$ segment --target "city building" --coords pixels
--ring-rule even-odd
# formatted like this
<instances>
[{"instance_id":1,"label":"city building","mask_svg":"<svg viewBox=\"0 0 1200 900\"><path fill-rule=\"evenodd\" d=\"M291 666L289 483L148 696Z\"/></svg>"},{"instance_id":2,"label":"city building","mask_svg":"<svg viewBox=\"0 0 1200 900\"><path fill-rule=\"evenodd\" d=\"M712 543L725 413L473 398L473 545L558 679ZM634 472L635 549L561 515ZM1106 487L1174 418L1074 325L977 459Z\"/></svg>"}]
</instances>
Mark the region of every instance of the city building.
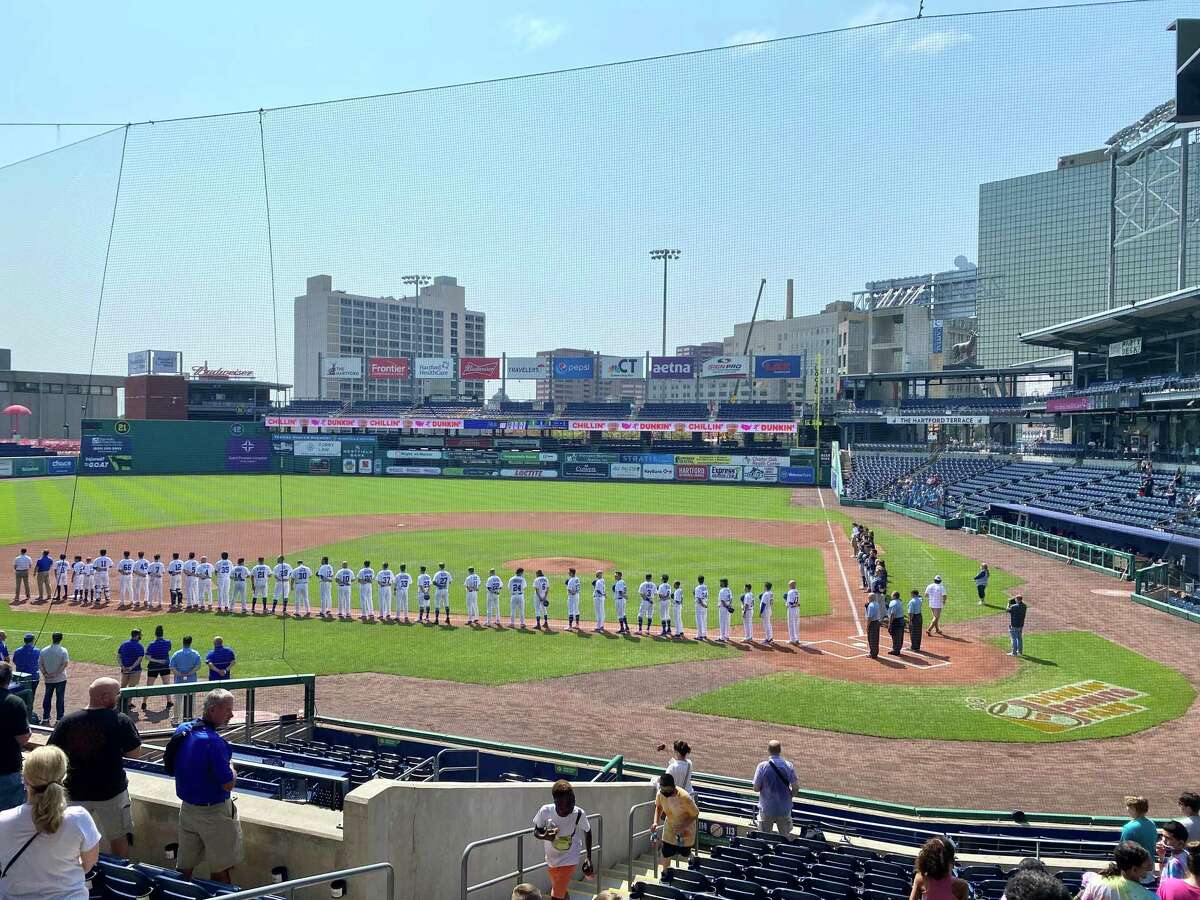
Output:
<instances>
[{"instance_id":1,"label":"city building","mask_svg":"<svg viewBox=\"0 0 1200 900\"><path fill-rule=\"evenodd\" d=\"M621 402L640 404L646 400L646 382L644 378L617 379L600 377L600 359L602 355L590 350L575 348L558 348L553 350L538 351L536 355L540 357L576 357L587 356L596 358L595 370L592 379L549 379L536 381L536 399L543 402L548 401L555 404L570 403Z\"/></svg>"},{"instance_id":2,"label":"city building","mask_svg":"<svg viewBox=\"0 0 1200 900\"><path fill-rule=\"evenodd\" d=\"M29 408L31 415L17 417L16 422L21 437L36 439L79 439L81 418L116 418L118 414L118 390L124 386L124 377L18 370L12 368L11 350L0 348L0 408L16 405ZM0 423L5 438L11 434L9 417L1 417Z\"/></svg>"},{"instance_id":3,"label":"city building","mask_svg":"<svg viewBox=\"0 0 1200 900\"><path fill-rule=\"evenodd\" d=\"M292 386L257 379L253 370L231 369L213 366L206 362L190 367L189 375L180 372L157 374L151 373L131 375L124 379L125 395L125 419L142 419L242 421L256 421L272 411L274 403L285 401L286 391Z\"/></svg>"},{"instance_id":4,"label":"city building","mask_svg":"<svg viewBox=\"0 0 1200 900\"><path fill-rule=\"evenodd\" d=\"M484 381L459 381L456 377L418 380L413 377L370 378L370 358L397 359L406 356L410 373L415 373L415 358L452 358L482 356L486 353L486 315L466 308L465 289L452 276L437 276L414 297L372 297L333 289L330 275L318 275L307 278L306 293L295 298L295 396L299 399L316 399L398 401L461 399L483 402ZM341 375L326 375L331 368Z\"/></svg>"},{"instance_id":5,"label":"city building","mask_svg":"<svg viewBox=\"0 0 1200 900\"><path fill-rule=\"evenodd\" d=\"M973 318L976 314L976 301L978 285L978 268L961 255L954 259L955 268L944 272L879 280L866 283L864 290L855 294L856 306L862 309L878 309L915 304L930 306L933 320Z\"/></svg>"}]
</instances>

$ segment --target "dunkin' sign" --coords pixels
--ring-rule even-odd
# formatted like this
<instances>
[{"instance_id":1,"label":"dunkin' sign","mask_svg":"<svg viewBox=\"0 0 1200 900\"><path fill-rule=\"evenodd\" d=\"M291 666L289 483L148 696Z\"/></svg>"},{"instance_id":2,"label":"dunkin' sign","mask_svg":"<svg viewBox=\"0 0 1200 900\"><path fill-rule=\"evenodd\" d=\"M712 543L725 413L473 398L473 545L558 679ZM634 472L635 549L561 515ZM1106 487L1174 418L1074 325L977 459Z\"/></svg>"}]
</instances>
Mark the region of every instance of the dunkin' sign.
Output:
<instances>
[{"instance_id":1,"label":"dunkin' sign","mask_svg":"<svg viewBox=\"0 0 1200 900\"><path fill-rule=\"evenodd\" d=\"M379 358L368 359L368 378L374 380L404 380L409 378L411 373L410 361L409 357Z\"/></svg>"},{"instance_id":2,"label":"dunkin' sign","mask_svg":"<svg viewBox=\"0 0 1200 900\"><path fill-rule=\"evenodd\" d=\"M499 357L460 357L459 362L459 378L466 380L497 380L501 377L500 373L501 361Z\"/></svg>"}]
</instances>

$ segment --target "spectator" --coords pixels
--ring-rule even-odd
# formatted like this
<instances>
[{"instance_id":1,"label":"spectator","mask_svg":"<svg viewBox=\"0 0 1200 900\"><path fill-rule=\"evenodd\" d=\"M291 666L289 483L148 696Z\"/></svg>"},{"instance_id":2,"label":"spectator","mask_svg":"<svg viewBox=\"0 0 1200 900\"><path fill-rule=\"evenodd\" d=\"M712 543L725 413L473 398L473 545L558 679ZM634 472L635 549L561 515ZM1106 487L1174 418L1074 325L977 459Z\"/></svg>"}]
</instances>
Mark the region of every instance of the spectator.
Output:
<instances>
[{"instance_id":1,"label":"spectator","mask_svg":"<svg viewBox=\"0 0 1200 900\"><path fill-rule=\"evenodd\" d=\"M607 889L597 894L595 900L623 900L622 896L619 891L612 889Z\"/></svg>"},{"instance_id":2,"label":"spectator","mask_svg":"<svg viewBox=\"0 0 1200 900\"><path fill-rule=\"evenodd\" d=\"M40 650L35 646L36 635L28 631L24 636L24 644L13 653L12 662L17 671L30 676L26 683L30 691L29 706L29 714L31 722L35 721L34 708L36 695L40 679Z\"/></svg>"},{"instance_id":3,"label":"spectator","mask_svg":"<svg viewBox=\"0 0 1200 900\"><path fill-rule=\"evenodd\" d=\"M25 793L21 778L22 750L31 748L27 706L21 698L8 690L14 669L10 663L0 663L0 810L7 810L21 805L24 801Z\"/></svg>"},{"instance_id":4,"label":"spectator","mask_svg":"<svg viewBox=\"0 0 1200 900\"><path fill-rule=\"evenodd\" d=\"M171 656L170 665L174 684L186 684L195 683L198 679L198 670L202 661L199 653L192 648L192 637L188 635L182 639L182 647ZM183 703L183 694L177 695L181 704ZM174 704L168 704L169 709Z\"/></svg>"},{"instance_id":5,"label":"spectator","mask_svg":"<svg viewBox=\"0 0 1200 900\"><path fill-rule=\"evenodd\" d=\"M34 749L24 764L23 787L26 802L0 814L0 858L5 859L4 896L13 900L29 900L52 897L56 900L87 900L89 893L84 876L98 861L100 835L87 811L77 806L68 806L63 782L68 766L66 756L56 747L45 746Z\"/></svg>"},{"instance_id":6,"label":"spectator","mask_svg":"<svg viewBox=\"0 0 1200 900\"><path fill-rule=\"evenodd\" d=\"M133 629L130 634L130 639L122 643L118 648L117 655L121 673L120 688L136 686L140 683L142 667L142 661L145 656L145 651L141 641L141 630Z\"/></svg>"},{"instance_id":7,"label":"spectator","mask_svg":"<svg viewBox=\"0 0 1200 900\"><path fill-rule=\"evenodd\" d=\"M150 643L146 650L147 664L147 686L154 684L156 678L160 678L163 685L170 684L170 662L172 646L172 642L164 637L164 626L158 625L155 630L155 640ZM169 713L173 706L172 696L167 694L165 712ZM147 710L146 700L144 696L141 706L143 712Z\"/></svg>"},{"instance_id":8,"label":"spectator","mask_svg":"<svg viewBox=\"0 0 1200 900\"><path fill-rule=\"evenodd\" d=\"M38 593L37 603L48 602L53 596L49 578L53 563L49 550L44 550L41 556L34 564Z\"/></svg>"},{"instance_id":9,"label":"spectator","mask_svg":"<svg viewBox=\"0 0 1200 900\"><path fill-rule=\"evenodd\" d=\"M1148 801L1145 797L1133 796L1126 796L1124 802L1130 819L1122 828L1120 838L1122 842L1132 841L1142 846L1153 860L1155 854L1158 833L1155 823L1147 817L1148 809Z\"/></svg>"},{"instance_id":10,"label":"spectator","mask_svg":"<svg viewBox=\"0 0 1200 900\"><path fill-rule=\"evenodd\" d=\"M1004 892L1004 900L1071 900L1072 894L1060 879L1051 874L1039 860L1034 860L1039 866L1024 868L1021 864L1008 880Z\"/></svg>"},{"instance_id":11,"label":"spectator","mask_svg":"<svg viewBox=\"0 0 1200 900\"><path fill-rule=\"evenodd\" d=\"M534 885L527 883L523 883L516 886L513 891L511 896L511 900L543 900L543 896L540 890Z\"/></svg>"},{"instance_id":12,"label":"spectator","mask_svg":"<svg viewBox=\"0 0 1200 900\"><path fill-rule=\"evenodd\" d=\"M955 852L953 844L946 838L934 837L925 842L918 854L915 864L915 875L910 894L910 900L916 900L923 896L929 900L968 900L968 886L966 881L954 877Z\"/></svg>"},{"instance_id":13,"label":"spectator","mask_svg":"<svg viewBox=\"0 0 1200 900\"><path fill-rule=\"evenodd\" d=\"M132 720L117 709L120 687L119 682L108 676L93 681L89 687L88 706L63 718L54 729L48 743L64 750L68 761L66 787L72 801L87 809L114 856L128 857L133 826L128 784L123 762L125 758L135 759L140 756L141 739Z\"/></svg>"},{"instance_id":14,"label":"spectator","mask_svg":"<svg viewBox=\"0 0 1200 900\"><path fill-rule=\"evenodd\" d=\"M1159 839L1156 849L1160 867L1160 878L1183 878L1187 872L1189 856L1186 826L1177 821L1168 821L1158 828Z\"/></svg>"},{"instance_id":15,"label":"spectator","mask_svg":"<svg viewBox=\"0 0 1200 900\"><path fill-rule=\"evenodd\" d=\"M21 548L19 555L15 558L13 566L15 580L14 603L20 602L20 590L23 583L25 589L25 602L31 601L29 575L33 565L33 561L27 554L26 548Z\"/></svg>"},{"instance_id":16,"label":"spectator","mask_svg":"<svg viewBox=\"0 0 1200 900\"><path fill-rule=\"evenodd\" d=\"M691 793L691 781L692 767L690 762L687 758L690 753L690 745L685 741L681 739L675 741L673 745L673 755L665 770L674 780L676 786ZM664 745L660 745L659 750L665 749Z\"/></svg>"},{"instance_id":17,"label":"spectator","mask_svg":"<svg viewBox=\"0 0 1200 900\"><path fill-rule=\"evenodd\" d=\"M977 592L979 605L984 605L986 592L990 576L989 566L985 563L981 563L980 570L973 579Z\"/></svg>"},{"instance_id":18,"label":"spectator","mask_svg":"<svg viewBox=\"0 0 1200 900\"><path fill-rule=\"evenodd\" d=\"M243 860L242 833L236 807L230 796L236 780L236 774L231 764L232 748L219 732L233 717L234 696L219 687L206 694L202 718L179 725L168 745L164 761L168 774L173 775L180 805L177 867L185 879L190 879L194 869L202 860L208 863L212 880L231 884L231 869Z\"/></svg>"},{"instance_id":19,"label":"spectator","mask_svg":"<svg viewBox=\"0 0 1200 900\"><path fill-rule=\"evenodd\" d=\"M1113 862L1099 873L1091 872L1085 874L1078 900L1153 900L1154 895L1140 882L1153 875L1153 856L1139 843L1129 840L1122 840L1115 849Z\"/></svg>"},{"instance_id":20,"label":"spectator","mask_svg":"<svg viewBox=\"0 0 1200 900\"><path fill-rule=\"evenodd\" d=\"M540 807L533 820L534 836L546 843L545 852L552 900L567 900L570 882L583 852L582 842L586 840L586 855L583 861L583 875L593 875L591 825L584 810L576 805L574 792L570 783L559 779L551 787L553 802Z\"/></svg>"},{"instance_id":21,"label":"spectator","mask_svg":"<svg viewBox=\"0 0 1200 900\"><path fill-rule=\"evenodd\" d=\"M665 773L659 777L659 788L656 798L652 824L653 839L659 843L663 869L668 868L673 857L678 857L686 864L695 844L699 810L692 798L687 792L677 787L672 776Z\"/></svg>"},{"instance_id":22,"label":"spectator","mask_svg":"<svg viewBox=\"0 0 1200 900\"><path fill-rule=\"evenodd\" d=\"M1175 879L1168 878L1162 881L1158 888L1158 897L1162 900L1200 900L1200 842L1192 841L1187 848L1189 854L1187 870L1181 878Z\"/></svg>"},{"instance_id":23,"label":"spectator","mask_svg":"<svg viewBox=\"0 0 1200 900\"><path fill-rule=\"evenodd\" d=\"M235 655L231 648L225 647L222 638L218 636L214 638L213 648L205 657L209 670L208 680L228 680L230 676L230 671L235 663Z\"/></svg>"},{"instance_id":24,"label":"spectator","mask_svg":"<svg viewBox=\"0 0 1200 900\"><path fill-rule=\"evenodd\" d=\"M4 631L0 631L0 661L9 662L10 658L7 643L7 633Z\"/></svg>"},{"instance_id":25,"label":"spectator","mask_svg":"<svg viewBox=\"0 0 1200 900\"><path fill-rule=\"evenodd\" d=\"M1183 793L1178 800L1178 805L1181 815L1180 822L1187 828L1189 841L1200 841L1200 795L1194 792L1189 791Z\"/></svg>"},{"instance_id":26,"label":"spectator","mask_svg":"<svg viewBox=\"0 0 1200 900\"><path fill-rule=\"evenodd\" d=\"M793 765L781 756L782 750L779 740L771 740L768 745L768 758L758 765L753 780L753 788L759 795L758 823L761 830L769 833L773 827L783 836L788 836L792 829L792 801L799 784Z\"/></svg>"},{"instance_id":27,"label":"spectator","mask_svg":"<svg viewBox=\"0 0 1200 900\"><path fill-rule=\"evenodd\" d=\"M42 705L42 723L48 725L50 721L51 701L55 696L55 723L62 721L65 709L65 693L69 660L69 653L62 644L63 634L55 631L52 635L52 642L40 652L39 663L40 674L45 686Z\"/></svg>"},{"instance_id":28,"label":"spectator","mask_svg":"<svg viewBox=\"0 0 1200 900\"><path fill-rule=\"evenodd\" d=\"M1009 600L1006 611L1009 618L1009 626L1011 650L1010 655L1017 657L1023 655L1023 633L1027 612L1027 608L1022 595L1016 595Z\"/></svg>"}]
</instances>

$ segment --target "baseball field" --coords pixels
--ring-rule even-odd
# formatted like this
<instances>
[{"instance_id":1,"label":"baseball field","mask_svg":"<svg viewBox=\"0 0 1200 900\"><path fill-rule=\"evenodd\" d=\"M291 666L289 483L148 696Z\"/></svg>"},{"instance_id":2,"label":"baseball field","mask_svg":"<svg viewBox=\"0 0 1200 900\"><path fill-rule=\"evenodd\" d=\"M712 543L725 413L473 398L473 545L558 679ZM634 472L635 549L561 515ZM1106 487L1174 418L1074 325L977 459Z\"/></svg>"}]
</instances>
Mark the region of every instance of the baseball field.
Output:
<instances>
[{"instance_id":1,"label":"baseball field","mask_svg":"<svg viewBox=\"0 0 1200 900\"><path fill-rule=\"evenodd\" d=\"M845 539L850 523L828 491L684 485L554 483L228 475L15 480L0 482L0 544L10 560L21 547L95 557L103 547L116 559L123 550L236 557L320 561L406 565L410 572L444 563L454 576L451 625L438 627L169 612L151 614L5 602L0 621L13 647L22 632L63 631L74 660L112 665L117 645L134 626L150 634L158 623L176 640L189 633L203 651L218 634L239 656L235 676L288 673L365 674L514 689L552 695L572 677L602 678L605 692L643 694L647 680L671 688L655 692L658 708L715 720L721 718L879 737L1022 743L1107 738L1139 732L1186 714L1196 694L1180 672L1090 628L1086 616L1051 596L1033 595L1026 657L1007 656L1005 597L1032 588L1049 562L1029 555L1023 565L1001 565L990 556L996 545L980 538L968 554L914 534L897 520L872 523L895 589L923 588L938 574L949 589L945 638L928 637L920 651L871 661L864 648L860 578ZM590 590L584 589L582 632L564 632L566 567L575 566L587 584L594 572L621 570L630 586L629 618L637 616L636 586L646 574L682 581L687 640L615 635L610 594L607 630L593 632ZM507 578L518 565L551 576L551 631L465 627L462 581L469 566ZM800 646L788 646L783 603L776 601L775 644L766 643L756 614L753 643L743 642L741 617L735 615L730 644L696 641L691 591L699 574L711 585L708 635L717 635L716 592L719 579L727 577L737 597L748 582L757 593L770 580L779 599L793 578L801 596ZM987 601L977 603L971 579L984 557L993 567ZM12 571L6 563L0 582L6 602L12 599ZM1055 711L1058 702L1073 704L1070 715ZM507 592L500 609L507 623Z\"/></svg>"}]
</instances>

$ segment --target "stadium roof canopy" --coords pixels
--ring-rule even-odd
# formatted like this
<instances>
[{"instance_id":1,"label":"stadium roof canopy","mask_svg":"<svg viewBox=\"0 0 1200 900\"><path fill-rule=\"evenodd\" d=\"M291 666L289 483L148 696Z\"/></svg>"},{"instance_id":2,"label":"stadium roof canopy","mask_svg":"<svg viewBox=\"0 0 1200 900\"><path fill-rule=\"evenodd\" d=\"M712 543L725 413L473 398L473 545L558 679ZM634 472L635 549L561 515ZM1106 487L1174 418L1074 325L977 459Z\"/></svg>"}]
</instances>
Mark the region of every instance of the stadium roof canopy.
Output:
<instances>
[{"instance_id":1,"label":"stadium roof canopy","mask_svg":"<svg viewBox=\"0 0 1200 900\"><path fill-rule=\"evenodd\" d=\"M1019 339L1026 344L1084 352L1106 352L1111 343L1137 337L1167 335L1196 328L1200 323L1200 286L1191 287L1106 310L1063 323L1023 333Z\"/></svg>"},{"instance_id":2,"label":"stadium roof canopy","mask_svg":"<svg viewBox=\"0 0 1200 900\"><path fill-rule=\"evenodd\" d=\"M875 382L903 382L971 380L992 378L997 379L1063 373L1071 372L1072 368L1069 357L1061 359L1054 357L1044 360L1006 367L988 368L948 368L939 370L849 374L837 376L843 380L858 379Z\"/></svg>"}]
</instances>

